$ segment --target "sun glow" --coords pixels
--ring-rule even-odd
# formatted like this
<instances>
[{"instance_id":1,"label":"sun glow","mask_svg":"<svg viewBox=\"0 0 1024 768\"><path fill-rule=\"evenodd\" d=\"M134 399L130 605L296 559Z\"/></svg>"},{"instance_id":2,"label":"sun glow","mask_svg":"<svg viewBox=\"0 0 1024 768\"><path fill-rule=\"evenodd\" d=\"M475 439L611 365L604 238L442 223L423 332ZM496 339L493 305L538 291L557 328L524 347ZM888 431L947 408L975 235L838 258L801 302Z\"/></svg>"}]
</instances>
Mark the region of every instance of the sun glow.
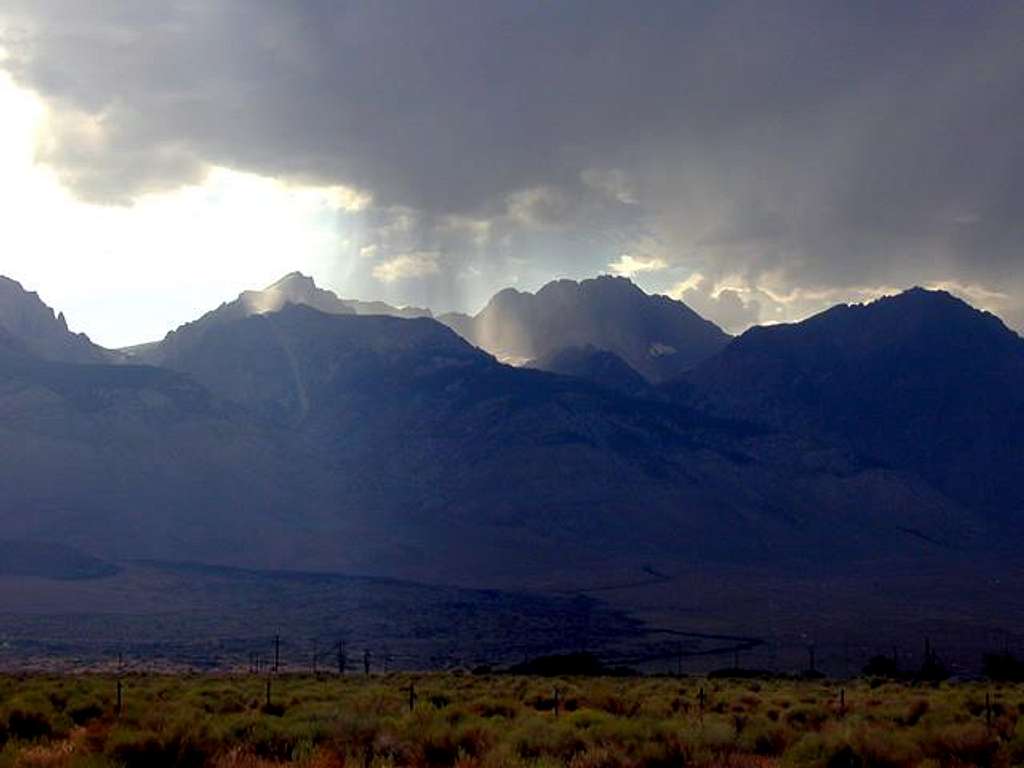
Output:
<instances>
[{"instance_id":1,"label":"sun glow","mask_svg":"<svg viewBox=\"0 0 1024 768\"><path fill-rule=\"evenodd\" d=\"M19 87L8 74L0 75L0 186L4 225L0 230L0 273L20 281L30 290L39 290L46 302L64 311L73 330L88 332L98 344L118 346L158 339L172 328L248 288L267 284L295 269L316 275L333 272L352 254L354 223L346 218L373 202L367 193L346 187L297 184L215 165L208 168L202 182L172 191L141 195L128 206L107 206L77 200L39 158L45 157L52 114L36 95Z\"/></svg>"}]
</instances>

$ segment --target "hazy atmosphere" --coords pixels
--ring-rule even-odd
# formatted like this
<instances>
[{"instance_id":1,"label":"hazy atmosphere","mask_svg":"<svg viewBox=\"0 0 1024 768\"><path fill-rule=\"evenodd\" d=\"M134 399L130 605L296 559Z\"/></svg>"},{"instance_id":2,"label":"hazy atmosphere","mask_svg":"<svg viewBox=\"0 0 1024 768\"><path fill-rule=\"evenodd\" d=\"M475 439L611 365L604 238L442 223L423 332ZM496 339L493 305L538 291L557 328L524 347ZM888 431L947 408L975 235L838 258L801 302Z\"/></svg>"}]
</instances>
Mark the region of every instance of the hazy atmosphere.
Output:
<instances>
[{"instance_id":1,"label":"hazy atmosphere","mask_svg":"<svg viewBox=\"0 0 1024 768\"><path fill-rule=\"evenodd\" d=\"M0 768L1024 768L1024 2L653 0L0 0Z\"/></svg>"},{"instance_id":2,"label":"hazy atmosphere","mask_svg":"<svg viewBox=\"0 0 1024 768\"><path fill-rule=\"evenodd\" d=\"M757 323L797 320L839 301L862 301L914 285L942 287L1024 328L1024 150L1019 138L1024 132L1024 7L1016 3L479 2L73 2L6 0L0 7L0 200L0 268L67 314L70 326L108 347L153 340L205 309L299 268L342 296L475 312L501 287L535 290L551 278L629 275L645 290L674 296L733 333Z\"/></svg>"}]
</instances>

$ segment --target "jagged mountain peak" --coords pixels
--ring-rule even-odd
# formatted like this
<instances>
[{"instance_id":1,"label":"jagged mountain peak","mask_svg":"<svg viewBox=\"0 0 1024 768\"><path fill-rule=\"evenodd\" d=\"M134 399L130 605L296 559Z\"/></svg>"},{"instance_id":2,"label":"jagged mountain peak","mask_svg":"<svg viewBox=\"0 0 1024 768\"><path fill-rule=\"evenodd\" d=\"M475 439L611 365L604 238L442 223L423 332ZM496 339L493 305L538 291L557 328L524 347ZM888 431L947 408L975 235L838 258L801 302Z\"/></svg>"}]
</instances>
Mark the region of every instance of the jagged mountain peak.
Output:
<instances>
[{"instance_id":1,"label":"jagged mountain peak","mask_svg":"<svg viewBox=\"0 0 1024 768\"><path fill-rule=\"evenodd\" d=\"M495 294L481 312L471 318L459 315L442 316L442 320L470 341L504 360L546 360L563 348L589 347L614 353L650 381L661 381L679 374L721 349L730 338L725 332L699 315L683 303L664 296L648 295L627 278L606 275L579 281L560 279L547 283L534 294L509 288Z\"/></svg>"},{"instance_id":2,"label":"jagged mountain peak","mask_svg":"<svg viewBox=\"0 0 1024 768\"><path fill-rule=\"evenodd\" d=\"M200 321L211 319L226 320L279 311L289 304L298 304L308 306L328 314L345 315L386 315L409 318L418 317L432 317L431 310L418 307L396 307L381 301L365 301L339 297L334 291L318 286L314 278L299 271L292 271L261 290L247 290L242 292L234 302L229 302L205 316Z\"/></svg>"},{"instance_id":3,"label":"jagged mountain peak","mask_svg":"<svg viewBox=\"0 0 1024 768\"><path fill-rule=\"evenodd\" d=\"M45 304L36 292L26 290L19 281L0 275L0 324L7 332L24 350L43 359L71 363L95 363L104 361L106 357L104 350L96 345L84 334L76 334L69 331L64 314L55 312L52 308Z\"/></svg>"},{"instance_id":4,"label":"jagged mountain peak","mask_svg":"<svg viewBox=\"0 0 1024 768\"><path fill-rule=\"evenodd\" d=\"M306 275L300 271L293 271L288 273L267 288L283 288L292 285L297 285L308 286L312 288L316 287L314 279L310 276Z\"/></svg>"},{"instance_id":5,"label":"jagged mountain peak","mask_svg":"<svg viewBox=\"0 0 1024 768\"><path fill-rule=\"evenodd\" d=\"M354 310L338 298L334 292L317 286L313 278L296 271L288 274L261 291L246 291L239 295L239 299L245 314L259 314L278 311L288 303L304 304L331 314L353 314Z\"/></svg>"},{"instance_id":6,"label":"jagged mountain peak","mask_svg":"<svg viewBox=\"0 0 1024 768\"><path fill-rule=\"evenodd\" d=\"M194 321L187 323L172 331L159 343L123 350L131 361L162 365L185 354L185 349L196 344L212 328L251 316L282 312L293 306L310 308L329 315L346 315L389 316L401 318L432 318L431 310L417 307L397 307L378 301L361 301L340 298L334 291L319 287L313 278L299 271L292 271L263 289L243 291L234 301L225 303Z\"/></svg>"}]
</instances>

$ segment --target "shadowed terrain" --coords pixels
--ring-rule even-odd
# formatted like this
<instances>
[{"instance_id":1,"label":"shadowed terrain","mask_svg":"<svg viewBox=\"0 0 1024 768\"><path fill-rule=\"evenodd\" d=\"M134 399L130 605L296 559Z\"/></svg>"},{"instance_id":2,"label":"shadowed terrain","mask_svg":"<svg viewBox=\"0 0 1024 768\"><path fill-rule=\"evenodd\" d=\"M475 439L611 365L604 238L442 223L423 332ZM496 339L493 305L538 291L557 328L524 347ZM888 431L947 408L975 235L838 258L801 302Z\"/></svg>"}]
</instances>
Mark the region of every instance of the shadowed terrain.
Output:
<instances>
[{"instance_id":1,"label":"shadowed terrain","mask_svg":"<svg viewBox=\"0 0 1024 768\"><path fill-rule=\"evenodd\" d=\"M1011 585L1020 560L1010 471L1022 460L1012 431L1019 415L1022 341L995 320L941 294L914 291L864 307L839 308L799 325L750 331L681 379L632 393L621 359L597 346L554 354L573 376L509 367L432 319L328 312L288 300L265 312L229 304L134 355L161 366L63 363L38 357L26 328L0 330L0 490L4 499L3 591L54 600L53 620L19 618L29 605L7 613L22 642L53 649L55 627L94 649L145 624L104 624L112 595L162 595L168 578L212 617L195 625L184 619L186 599L172 623L183 638L258 634L246 605L263 601L257 582L287 592L303 572L349 584L353 574L420 583L380 610L380 636L397 645L408 630L390 619L423 610L444 617L429 589L500 589L528 602L546 594L543 615L564 614L567 624L520 621L524 644L598 645L611 658L668 664L685 638L688 653L731 653L737 645L777 666L799 662L806 642L861 644L862 616L887 616L884 643L915 644L925 631L945 638L965 665L976 662L981 647L969 637L1021 631L1020 609L999 590L982 599L993 578ZM581 596L621 619L633 638L624 644L617 629L581 635L564 600ZM310 642L342 593L312 591L294 599L308 614L287 619ZM311 283L290 276L258 301L288 289L329 302ZM204 564L186 569L138 565L139 560ZM499 630L481 624L481 646ZM70 615L59 595L78 595Z\"/></svg>"}]
</instances>

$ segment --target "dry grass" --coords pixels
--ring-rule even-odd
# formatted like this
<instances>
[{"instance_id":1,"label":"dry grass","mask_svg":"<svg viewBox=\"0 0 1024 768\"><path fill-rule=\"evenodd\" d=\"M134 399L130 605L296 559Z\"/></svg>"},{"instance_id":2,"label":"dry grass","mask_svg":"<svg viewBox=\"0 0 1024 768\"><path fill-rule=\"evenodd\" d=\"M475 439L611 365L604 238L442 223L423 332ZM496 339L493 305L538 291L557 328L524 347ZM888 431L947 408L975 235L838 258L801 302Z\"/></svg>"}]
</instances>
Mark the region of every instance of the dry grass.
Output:
<instances>
[{"instance_id":1,"label":"dry grass","mask_svg":"<svg viewBox=\"0 0 1024 768\"><path fill-rule=\"evenodd\" d=\"M845 683L845 706L839 706L839 683L648 678L541 678L498 676L395 674L369 677L284 677L273 680L271 709L265 706L265 679L253 677L130 676L124 680L125 707L119 715L115 712L115 681L108 677L0 677L0 767L48 768L163 767L267 768L288 765L310 768L370 768L448 766L463 768L661 768L678 765L741 768L804 766L865 768L974 765L1004 768L1024 764L1024 686L977 684L929 686L858 681ZM416 706L409 711L408 685L416 688ZM698 693L701 688L707 693L702 709Z\"/></svg>"}]
</instances>

